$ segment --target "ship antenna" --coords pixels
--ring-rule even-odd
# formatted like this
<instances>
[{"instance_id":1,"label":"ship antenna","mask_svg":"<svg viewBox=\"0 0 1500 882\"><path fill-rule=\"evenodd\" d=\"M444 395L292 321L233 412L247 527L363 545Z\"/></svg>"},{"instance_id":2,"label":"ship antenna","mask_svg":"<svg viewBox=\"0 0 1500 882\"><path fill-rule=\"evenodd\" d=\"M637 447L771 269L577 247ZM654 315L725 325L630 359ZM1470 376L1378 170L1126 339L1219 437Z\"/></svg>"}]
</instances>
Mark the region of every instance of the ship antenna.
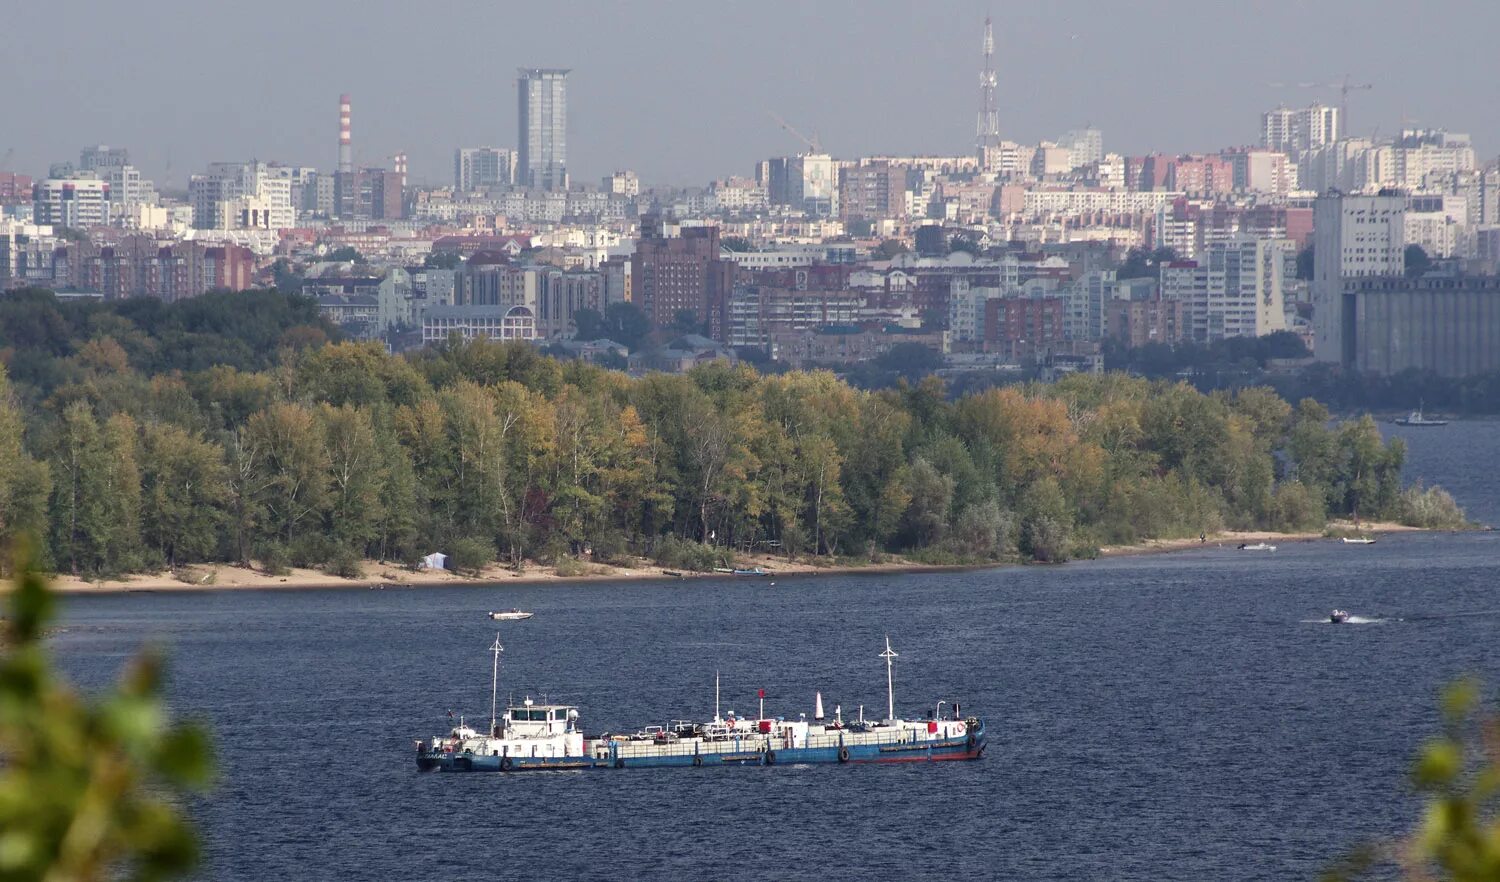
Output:
<instances>
[{"instance_id":1,"label":"ship antenna","mask_svg":"<svg viewBox=\"0 0 1500 882\"><path fill-rule=\"evenodd\" d=\"M720 716L720 672L716 670L715 689L715 710L714 721L717 722L721 719Z\"/></svg>"},{"instance_id":2,"label":"ship antenna","mask_svg":"<svg viewBox=\"0 0 1500 882\"><path fill-rule=\"evenodd\" d=\"M888 720L895 721L894 710L893 687L893 659L899 655L892 650L888 636L887 634L885 651L879 655L886 660L888 677Z\"/></svg>"},{"instance_id":3,"label":"ship antenna","mask_svg":"<svg viewBox=\"0 0 1500 882\"><path fill-rule=\"evenodd\" d=\"M490 650L494 657L492 673L492 699L490 737L494 737L497 723L498 668L499 657L503 650L498 633Z\"/></svg>"}]
</instances>

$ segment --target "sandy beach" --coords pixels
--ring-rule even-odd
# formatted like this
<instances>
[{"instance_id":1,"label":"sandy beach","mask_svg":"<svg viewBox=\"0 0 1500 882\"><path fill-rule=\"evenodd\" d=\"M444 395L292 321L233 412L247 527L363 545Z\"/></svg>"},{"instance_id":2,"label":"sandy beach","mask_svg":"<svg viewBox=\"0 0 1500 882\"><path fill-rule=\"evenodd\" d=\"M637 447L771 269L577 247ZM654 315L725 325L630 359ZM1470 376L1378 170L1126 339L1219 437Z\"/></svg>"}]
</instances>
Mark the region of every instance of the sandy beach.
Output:
<instances>
[{"instance_id":1,"label":"sandy beach","mask_svg":"<svg viewBox=\"0 0 1500 882\"><path fill-rule=\"evenodd\" d=\"M629 567L583 564L584 572L559 575L553 567L530 563L522 572L497 564L472 577L443 570L411 570L397 564L366 561L362 579L345 579L314 569L294 568L284 575L272 575L258 569L224 564L201 564L153 574L138 574L121 579L96 581L65 575L51 576L52 587L61 593L76 594L183 591L330 589L374 589L435 586L568 583L722 577L722 573L684 573L680 574L645 561ZM826 563L761 555L738 557L736 567L762 567L771 579L780 576L867 575L965 570L1021 565L1003 562L968 565L930 565L895 557L885 562L855 565ZM1101 557L1161 553L1209 546L1232 547L1242 543L1266 542L1271 544L1330 540L1320 532L1282 533L1263 531L1225 531L1205 537L1152 540L1132 545L1100 547ZM1392 523L1363 523L1333 522L1328 529L1370 535L1415 531L1419 529Z\"/></svg>"}]
</instances>

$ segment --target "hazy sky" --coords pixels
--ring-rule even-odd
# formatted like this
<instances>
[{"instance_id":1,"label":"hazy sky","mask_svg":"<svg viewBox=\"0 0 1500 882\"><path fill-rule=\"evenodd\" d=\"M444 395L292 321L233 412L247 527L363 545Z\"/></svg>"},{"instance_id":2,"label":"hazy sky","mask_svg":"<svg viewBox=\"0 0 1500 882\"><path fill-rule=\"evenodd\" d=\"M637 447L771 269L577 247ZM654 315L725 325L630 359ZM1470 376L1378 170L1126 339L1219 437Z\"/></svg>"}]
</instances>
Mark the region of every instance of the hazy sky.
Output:
<instances>
[{"instance_id":1,"label":"hazy sky","mask_svg":"<svg viewBox=\"0 0 1500 882\"><path fill-rule=\"evenodd\" d=\"M8 86L0 119L0 165L37 175L92 142L127 146L148 177L180 187L209 161L260 158L332 169L336 159L337 95L352 92L356 162L383 166L397 149L408 151L413 182L449 182L454 146L515 146L515 67L570 67L570 170L576 180L593 180L615 167L636 169L647 183L701 183L726 174L749 174L758 158L795 152L800 145L768 116L773 110L841 157L880 152L958 153L971 150L977 107L981 22L987 11L995 16L1002 135L1031 143L1088 123L1103 129L1107 150L1187 152L1255 142L1261 110L1337 98L1337 90L1270 87L1272 82L1339 82L1346 73L1376 88L1350 94L1352 130L1390 134L1407 121L1471 133L1482 156L1500 151L1500 103L1495 84L1500 5L1496 0L1171 0L1036 2L848 0L599 0L427 0L267 0L234 4L212 0L138 0L132 3L56 1L8 5L0 77Z\"/></svg>"}]
</instances>

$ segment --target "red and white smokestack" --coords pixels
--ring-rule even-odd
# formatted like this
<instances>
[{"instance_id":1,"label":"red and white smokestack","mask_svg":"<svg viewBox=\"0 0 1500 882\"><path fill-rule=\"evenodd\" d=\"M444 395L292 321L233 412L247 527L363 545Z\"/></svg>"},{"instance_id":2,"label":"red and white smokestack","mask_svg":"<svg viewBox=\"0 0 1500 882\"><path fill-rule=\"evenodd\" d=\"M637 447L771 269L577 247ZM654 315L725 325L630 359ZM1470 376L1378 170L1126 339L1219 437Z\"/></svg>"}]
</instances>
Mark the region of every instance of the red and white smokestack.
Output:
<instances>
[{"instance_id":1,"label":"red and white smokestack","mask_svg":"<svg viewBox=\"0 0 1500 882\"><path fill-rule=\"evenodd\" d=\"M340 95L339 140L338 171L344 173L352 173L353 169L351 130L351 101L348 93Z\"/></svg>"}]
</instances>

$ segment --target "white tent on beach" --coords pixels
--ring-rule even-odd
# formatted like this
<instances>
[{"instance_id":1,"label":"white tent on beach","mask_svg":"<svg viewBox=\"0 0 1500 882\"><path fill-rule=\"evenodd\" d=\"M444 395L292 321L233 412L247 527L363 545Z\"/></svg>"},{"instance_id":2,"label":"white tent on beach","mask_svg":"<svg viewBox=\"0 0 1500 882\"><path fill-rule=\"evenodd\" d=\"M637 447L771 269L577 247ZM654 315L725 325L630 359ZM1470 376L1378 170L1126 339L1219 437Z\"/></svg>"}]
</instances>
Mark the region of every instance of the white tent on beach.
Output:
<instances>
[{"instance_id":1,"label":"white tent on beach","mask_svg":"<svg viewBox=\"0 0 1500 882\"><path fill-rule=\"evenodd\" d=\"M419 569L442 570L446 569L446 563L448 556L442 553L435 552L423 557Z\"/></svg>"}]
</instances>

